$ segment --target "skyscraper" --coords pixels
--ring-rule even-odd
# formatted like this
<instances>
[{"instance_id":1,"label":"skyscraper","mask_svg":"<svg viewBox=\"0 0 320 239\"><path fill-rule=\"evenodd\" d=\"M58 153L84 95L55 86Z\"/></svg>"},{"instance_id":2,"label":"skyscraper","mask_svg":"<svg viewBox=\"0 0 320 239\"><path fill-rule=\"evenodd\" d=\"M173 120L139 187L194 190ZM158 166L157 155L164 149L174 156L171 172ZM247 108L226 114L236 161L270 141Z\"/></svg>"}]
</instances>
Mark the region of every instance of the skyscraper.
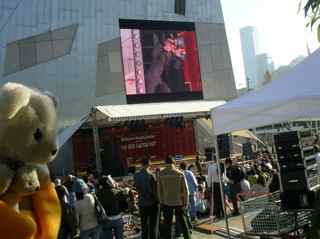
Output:
<instances>
[{"instance_id":1,"label":"skyscraper","mask_svg":"<svg viewBox=\"0 0 320 239\"><path fill-rule=\"evenodd\" d=\"M257 79L255 87L258 88L262 87L262 86L265 82L266 79L265 78L268 71L271 74L274 70L274 64L272 58L266 53L261 53L263 54L258 54L256 57L256 64L257 68L256 69L257 75Z\"/></svg>"},{"instance_id":2,"label":"skyscraper","mask_svg":"<svg viewBox=\"0 0 320 239\"><path fill-rule=\"evenodd\" d=\"M259 46L258 33L256 28L251 26L249 26L240 29L240 34L242 50L243 58L247 83L247 87L249 90L256 89L258 83L257 74L256 54L259 52Z\"/></svg>"}]
</instances>

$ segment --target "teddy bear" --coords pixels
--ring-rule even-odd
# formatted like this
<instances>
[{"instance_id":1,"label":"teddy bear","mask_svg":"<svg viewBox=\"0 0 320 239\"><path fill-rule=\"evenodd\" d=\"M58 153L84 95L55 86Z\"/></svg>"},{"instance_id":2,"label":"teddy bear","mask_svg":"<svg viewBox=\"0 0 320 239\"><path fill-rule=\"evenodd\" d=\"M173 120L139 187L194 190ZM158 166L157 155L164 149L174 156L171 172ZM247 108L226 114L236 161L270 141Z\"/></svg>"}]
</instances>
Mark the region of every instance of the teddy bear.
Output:
<instances>
[{"instance_id":1,"label":"teddy bear","mask_svg":"<svg viewBox=\"0 0 320 239\"><path fill-rule=\"evenodd\" d=\"M48 238L55 238L58 231L61 211L59 205L59 201L55 191L54 186L51 182L47 163L53 160L57 154L57 145L56 141L57 127L57 102L53 95L49 93L30 88L21 84L8 82L0 88L0 197L0 217L12 220L13 232L10 227L7 221L3 226L0 221L0 230L8 233L5 238L19 238L23 239ZM47 237L39 236L44 233L47 233ZM17 237L16 233L22 233ZM48 232L49 225L51 231Z\"/></svg>"}]
</instances>

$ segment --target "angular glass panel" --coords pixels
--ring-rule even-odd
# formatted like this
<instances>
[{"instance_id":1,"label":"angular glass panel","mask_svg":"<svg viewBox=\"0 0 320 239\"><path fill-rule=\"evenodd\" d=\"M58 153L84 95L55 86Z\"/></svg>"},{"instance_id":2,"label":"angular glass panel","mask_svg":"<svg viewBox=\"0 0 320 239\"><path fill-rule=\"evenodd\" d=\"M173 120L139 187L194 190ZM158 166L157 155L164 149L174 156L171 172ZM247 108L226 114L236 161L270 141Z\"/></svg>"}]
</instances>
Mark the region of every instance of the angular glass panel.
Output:
<instances>
[{"instance_id":1,"label":"angular glass panel","mask_svg":"<svg viewBox=\"0 0 320 239\"><path fill-rule=\"evenodd\" d=\"M37 64L43 63L48 61L52 59L53 57L53 50L52 41L51 32L46 32L48 33L41 34L36 37L36 41L37 59Z\"/></svg>"},{"instance_id":2,"label":"angular glass panel","mask_svg":"<svg viewBox=\"0 0 320 239\"><path fill-rule=\"evenodd\" d=\"M16 72L20 70L19 55L19 49L17 41L12 43L8 44L6 48L6 53L4 67L4 75L8 75L8 74Z\"/></svg>"},{"instance_id":3,"label":"angular glass panel","mask_svg":"<svg viewBox=\"0 0 320 239\"><path fill-rule=\"evenodd\" d=\"M36 65L36 57L37 59L36 52L36 39L35 37L32 37L21 40L18 42L19 46L20 65L20 70Z\"/></svg>"},{"instance_id":4,"label":"angular glass panel","mask_svg":"<svg viewBox=\"0 0 320 239\"><path fill-rule=\"evenodd\" d=\"M55 57L59 57L70 53L72 46L73 41L77 28L78 25L72 25L70 26L52 31L53 51L53 56Z\"/></svg>"}]
</instances>

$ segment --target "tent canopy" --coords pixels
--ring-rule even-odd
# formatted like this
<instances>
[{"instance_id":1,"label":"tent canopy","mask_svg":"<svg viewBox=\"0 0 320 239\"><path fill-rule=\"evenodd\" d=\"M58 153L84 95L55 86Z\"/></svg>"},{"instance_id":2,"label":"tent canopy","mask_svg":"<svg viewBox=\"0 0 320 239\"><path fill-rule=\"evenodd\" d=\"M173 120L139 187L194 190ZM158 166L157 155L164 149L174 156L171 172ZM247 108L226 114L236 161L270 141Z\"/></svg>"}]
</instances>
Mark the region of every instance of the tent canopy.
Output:
<instances>
[{"instance_id":1,"label":"tent canopy","mask_svg":"<svg viewBox=\"0 0 320 239\"><path fill-rule=\"evenodd\" d=\"M210 113L212 108L222 105L226 102L224 101L207 101L203 100L201 101L192 101L176 102L158 103L138 104L116 105L112 105L96 106L97 112L97 120L106 120L110 122L118 122L130 120L139 120L143 119L147 120L154 119L161 119L171 117L179 117L181 116L186 118L195 117L208 116Z\"/></svg>"},{"instance_id":2,"label":"tent canopy","mask_svg":"<svg viewBox=\"0 0 320 239\"><path fill-rule=\"evenodd\" d=\"M264 144L256 135L248 130L240 130L232 132L232 136L241 137L249 139L252 139L261 143ZM207 119L199 119L199 121L203 122L207 127L210 131L213 136L212 125L212 121Z\"/></svg>"},{"instance_id":3,"label":"tent canopy","mask_svg":"<svg viewBox=\"0 0 320 239\"><path fill-rule=\"evenodd\" d=\"M253 128L291 120L316 118L320 118L320 80L319 76L320 58L320 50L319 49L301 63L285 74L280 78L271 82L259 90L251 92L212 110L211 115L214 125L214 130L216 135L244 129Z\"/></svg>"}]
</instances>

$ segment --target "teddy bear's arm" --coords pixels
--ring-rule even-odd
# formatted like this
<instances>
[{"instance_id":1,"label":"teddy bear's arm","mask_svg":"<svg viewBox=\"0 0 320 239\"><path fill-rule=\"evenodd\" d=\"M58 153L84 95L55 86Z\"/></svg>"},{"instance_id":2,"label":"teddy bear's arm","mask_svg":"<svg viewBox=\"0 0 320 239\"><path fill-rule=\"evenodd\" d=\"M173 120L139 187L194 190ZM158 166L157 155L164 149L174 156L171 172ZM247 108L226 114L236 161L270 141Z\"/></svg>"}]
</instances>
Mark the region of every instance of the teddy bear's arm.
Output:
<instances>
[{"instance_id":1,"label":"teddy bear's arm","mask_svg":"<svg viewBox=\"0 0 320 239\"><path fill-rule=\"evenodd\" d=\"M58 235L60 225L61 217L61 212L60 203L57 195L55 189L54 184L50 183L49 185L44 188L39 190L32 196L33 212L38 225L37 234L35 239L56 239Z\"/></svg>"},{"instance_id":2,"label":"teddy bear's arm","mask_svg":"<svg viewBox=\"0 0 320 239\"><path fill-rule=\"evenodd\" d=\"M12 239L34 239L35 233L36 235L37 226L35 221L33 218L31 213L20 213L16 211L13 208L3 201L0 201L0 226L1 238Z\"/></svg>"}]
</instances>

